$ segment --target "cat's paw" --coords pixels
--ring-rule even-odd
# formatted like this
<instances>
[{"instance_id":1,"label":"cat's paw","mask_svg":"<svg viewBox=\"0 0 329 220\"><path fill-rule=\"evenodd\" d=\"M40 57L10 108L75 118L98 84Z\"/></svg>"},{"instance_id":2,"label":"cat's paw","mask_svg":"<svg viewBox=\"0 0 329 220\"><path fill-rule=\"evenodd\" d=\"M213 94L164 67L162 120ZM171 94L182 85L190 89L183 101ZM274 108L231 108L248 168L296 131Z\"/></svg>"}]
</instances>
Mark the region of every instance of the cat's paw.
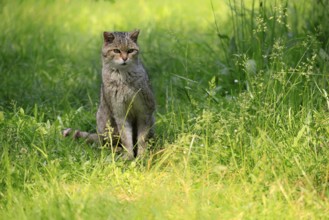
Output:
<instances>
[{"instance_id":1,"label":"cat's paw","mask_svg":"<svg viewBox=\"0 0 329 220\"><path fill-rule=\"evenodd\" d=\"M126 161L130 161L134 159L134 154L129 152L124 152L122 158L122 159Z\"/></svg>"},{"instance_id":2,"label":"cat's paw","mask_svg":"<svg viewBox=\"0 0 329 220\"><path fill-rule=\"evenodd\" d=\"M116 147L112 147L113 151L113 152L118 153L122 153L124 149L122 147L118 146Z\"/></svg>"},{"instance_id":3,"label":"cat's paw","mask_svg":"<svg viewBox=\"0 0 329 220\"><path fill-rule=\"evenodd\" d=\"M137 157L140 158L144 157L146 152L145 153L145 148L147 147L143 147L139 146L138 149L137 153Z\"/></svg>"}]
</instances>

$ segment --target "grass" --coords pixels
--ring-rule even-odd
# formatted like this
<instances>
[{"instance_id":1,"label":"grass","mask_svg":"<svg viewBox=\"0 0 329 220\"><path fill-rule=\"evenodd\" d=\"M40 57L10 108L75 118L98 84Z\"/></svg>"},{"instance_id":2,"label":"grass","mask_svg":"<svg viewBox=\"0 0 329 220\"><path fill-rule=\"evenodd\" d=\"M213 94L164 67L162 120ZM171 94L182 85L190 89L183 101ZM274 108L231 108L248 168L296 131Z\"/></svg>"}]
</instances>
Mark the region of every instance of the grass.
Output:
<instances>
[{"instance_id":1,"label":"grass","mask_svg":"<svg viewBox=\"0 0 329 220\"><path fill-rule=\"evenodd\" d=\"M261 1L237 1L233 0L210 2L166 0L162 2L130 1L29 1L2 1L0 15L0 78L0 219L326 219L329 214L328 187L329 175L328 64L327 1ZM142 57L149 72L157 100L156 140L145 158L126 163L106 148L97 149L84 143L60 137L62 129L69 127L90 131L94 130L100 80L100 51L103 30L129 30L141 28L140 42Z\"/></svg>"}]
</instances>

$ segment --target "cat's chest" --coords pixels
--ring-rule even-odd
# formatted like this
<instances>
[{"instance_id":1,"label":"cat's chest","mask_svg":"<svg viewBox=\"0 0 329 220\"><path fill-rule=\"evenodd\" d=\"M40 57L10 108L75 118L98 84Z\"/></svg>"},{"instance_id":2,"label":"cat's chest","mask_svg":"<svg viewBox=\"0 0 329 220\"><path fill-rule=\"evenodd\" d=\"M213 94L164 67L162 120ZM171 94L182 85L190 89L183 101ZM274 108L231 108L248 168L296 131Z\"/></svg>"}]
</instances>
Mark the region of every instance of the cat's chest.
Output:
<instances>
[{"instance_id":1,"label":"cat's chest","mask_svg":"<svg viewBox=\"0 0 329 220\"><path fill-rule=\"evenodd\" d=\"M119 93L118 95L126 96L130 96L134 94L138 89L136 84L138 83L139 79L139 78L135 76L133 77L129 76L128 73L123 73L119 74L113 74L108 77L108 79L103 82L109 93Z\"/></svg>"},{"instance_id":2,"label":"cat's chest","mask_svg":"<svg viewBox=\"0 0 329 220\"><path fill-rule=\"evenodd\" d=\"M137 106L141 105L141 100L140 93L142 89L141 82L142 79L137 75L133 73L123 73L119 74L115 73L108 76L107 78L103 79L104 91L106 98L111 102L112 106L123 106L123 107L131 105Z\"/></svg>"}]
</instances>

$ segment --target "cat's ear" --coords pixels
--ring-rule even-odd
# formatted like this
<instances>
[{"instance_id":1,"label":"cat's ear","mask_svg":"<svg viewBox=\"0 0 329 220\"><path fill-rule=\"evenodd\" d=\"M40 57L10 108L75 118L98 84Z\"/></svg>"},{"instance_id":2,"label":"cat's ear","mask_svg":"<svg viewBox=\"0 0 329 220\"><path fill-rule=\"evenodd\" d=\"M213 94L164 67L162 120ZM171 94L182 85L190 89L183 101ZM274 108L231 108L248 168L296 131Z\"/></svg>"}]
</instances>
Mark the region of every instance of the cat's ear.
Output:
<instances>
[{"instance_id":1,"label":"cat's ear","mask_svg":"<svg viewBox=\"0 0 329 220\"><path fill-rule=\"evenodd\" d=\"M105 44L109 44L112 43L115 37L113 33L109 32L103 32L104 42Z\"/></svg>"},{"instance_id":2,"label":"cat's ear","mask_svg":"<svg viewBox=\"0 0 329 220\"><path fill-rule=\"evenodd\" d=\"M130 32L129 35L132 41L135 41L133 42L137 43L138 36L140 31L138 30L137 30Z\"/></svg>"}]
</instances>

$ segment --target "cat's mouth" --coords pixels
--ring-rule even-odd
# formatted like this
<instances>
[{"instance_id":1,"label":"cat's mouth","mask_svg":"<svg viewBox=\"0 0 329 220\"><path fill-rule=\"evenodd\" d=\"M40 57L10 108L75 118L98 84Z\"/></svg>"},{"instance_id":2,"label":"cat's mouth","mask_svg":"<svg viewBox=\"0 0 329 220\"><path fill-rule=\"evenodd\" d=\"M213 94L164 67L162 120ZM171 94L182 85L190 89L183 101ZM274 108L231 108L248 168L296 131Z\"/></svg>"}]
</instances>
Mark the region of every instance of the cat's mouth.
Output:
<instances>
[{"instance_id":1,"label":"cat's mouth","mask_svg":"<svg viewBox=\"0 0 329 220\"><path fill-rule=\"evenodd\" d=\"M125 62L121 64L124 66L128 64Z\"/></svg>"}]
</instances>

